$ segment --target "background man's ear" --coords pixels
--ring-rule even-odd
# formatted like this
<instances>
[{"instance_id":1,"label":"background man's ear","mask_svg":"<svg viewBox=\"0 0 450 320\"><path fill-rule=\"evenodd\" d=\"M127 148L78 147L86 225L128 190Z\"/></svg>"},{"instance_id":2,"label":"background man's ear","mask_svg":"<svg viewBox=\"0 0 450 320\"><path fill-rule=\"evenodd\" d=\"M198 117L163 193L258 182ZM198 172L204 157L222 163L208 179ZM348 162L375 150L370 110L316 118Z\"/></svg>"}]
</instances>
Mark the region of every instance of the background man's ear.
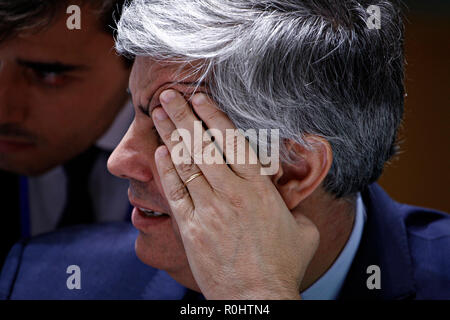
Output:
<instances>
[{"instance_id":1,"label":"background man's ear","mask_svg":"<svg viewBox=\"0 0 450 320\"><path fill-rule=\"evenodd\" d=\"M288 150L293 154L294 163L281 163L279 170L276 175L272 176L272 180L280 193L289 209L291 210L298 206L301 202L314 192L321 184L327 175L331 167L333 159L331 146L327 140L319 136L311 135L303 139L313 147L310 149L306 148L297 143L290 140L286 142Z\"/></svg>"}]
</instances>

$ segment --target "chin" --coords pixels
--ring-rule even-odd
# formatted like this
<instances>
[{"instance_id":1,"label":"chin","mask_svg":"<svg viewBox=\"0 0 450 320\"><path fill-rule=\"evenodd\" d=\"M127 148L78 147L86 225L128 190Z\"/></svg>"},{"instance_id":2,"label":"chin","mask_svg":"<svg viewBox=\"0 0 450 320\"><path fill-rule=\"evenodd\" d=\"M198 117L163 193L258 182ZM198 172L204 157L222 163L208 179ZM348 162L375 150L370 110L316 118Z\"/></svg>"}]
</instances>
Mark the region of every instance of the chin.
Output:
<instances>
[{"instance_id":1,"label":"chin","mask_svg":"<svg viewBox=\"0 0 450 320\"><path fill-rule=\"evenodd\" d=\"M35 163L31 163L21 162L18 161L14 163L8 161L3 161L0 158L0 170L20 175L27 176L38 176L45 173L52 168L51 165L44 164L42 166L39 162Z\"/></svg>"},{"instance_id":2,"label":"chin","mask_svg":"<svg viewBox=\"0 0 450 320\"><path fill-rule=\"evenodd\" d=\"M172 244L174 245L158 243L159 241L155 241L149 236L141 232L140 231L135 243L135 251L138 258L145 264L154 268L170 272L176 272L188 266L187 258L184 252L184 248L180 248L178 244L174 243Z\"/></svg>"},{"instance_id":3,"label":"chin","mask_svg":"<svg viewBox=\"0 0 450 320\"><path fill-rule=\"evenodd\" d=\"M60 154L51 153L46 147L45 149L39 146L31 148L22 152L14 153L2 153L0 150L0 170L2 170L25 176L38 176L43 174L63 163L66 159L61 157Z\"/></svg>"},{"instance_id":4,"label":"chin","mask_svg":"<svg viewBox=\"0 0 450 320\"><path fill-rule=\"evenodd\" d=\"M170 252L170 249L164 250L168 247L155 247L158 245L149 245L149 241L148 236L140 232L135 242L135 251L138 258L145 264L149 266L166 272L176 281L182 285L194 291L201 292L193 276L183 247L174 246Z\"/></svg>"}]
</instances>

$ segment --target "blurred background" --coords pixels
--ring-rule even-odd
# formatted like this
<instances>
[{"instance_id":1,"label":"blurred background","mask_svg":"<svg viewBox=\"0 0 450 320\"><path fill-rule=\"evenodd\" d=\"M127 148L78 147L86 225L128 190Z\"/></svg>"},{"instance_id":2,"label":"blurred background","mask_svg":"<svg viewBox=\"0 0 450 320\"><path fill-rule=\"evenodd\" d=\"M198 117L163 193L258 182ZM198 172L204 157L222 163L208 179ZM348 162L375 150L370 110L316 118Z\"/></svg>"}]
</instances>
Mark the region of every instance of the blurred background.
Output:
<instances>
[{"instance_id":1,"label":"blurred background","mask_svg":"<svg viewBox=\"0 0 450 320\"><path fill-rule=\"evenodd\" d=\"M411 0L403 2L407 5L405 26L406 30L405 39L405 52L407 61L406 72L406 97L404 125L400 133L401 147L401 153L386 168L380 182L384 189L397 201L441 210L450 212L450 99L450 0Z\"/></svg>"}]
</instances>

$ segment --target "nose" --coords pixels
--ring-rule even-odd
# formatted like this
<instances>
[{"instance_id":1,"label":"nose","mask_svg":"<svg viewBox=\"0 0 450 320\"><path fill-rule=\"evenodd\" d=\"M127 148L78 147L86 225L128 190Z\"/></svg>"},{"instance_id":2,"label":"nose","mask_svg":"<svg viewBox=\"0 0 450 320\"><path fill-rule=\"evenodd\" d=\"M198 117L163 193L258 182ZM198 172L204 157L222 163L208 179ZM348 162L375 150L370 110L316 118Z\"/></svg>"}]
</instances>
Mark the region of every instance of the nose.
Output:
<instances>
[{"instance_id":1,"label":"nose","mask_svg":"<svg viewBox=\"0 0 450 320\"><path fill-rule=\"evenodd\" d=\"M108 170L114 175L120 178L135 180L143 182L149 182L153 177L150 164L154 155L151 152L151 148L146 144L145 137L140 138L136 131L135 122L134 121L120 143L113 152L108 160Z\"/></svg>"},{"instance_id":2,"label":"nose","mask_svg":"<svg viewBox=\"0 0 450 320\"><path fill-rule=\"evenodd\" d=\"M0 124L9 123L21 123L27 118L27 102L26 100L29 95L27 93L27 89L24 85L24 80L19 75L19 70L4 64L0 64Z\"/></svg>"}]
</instances>

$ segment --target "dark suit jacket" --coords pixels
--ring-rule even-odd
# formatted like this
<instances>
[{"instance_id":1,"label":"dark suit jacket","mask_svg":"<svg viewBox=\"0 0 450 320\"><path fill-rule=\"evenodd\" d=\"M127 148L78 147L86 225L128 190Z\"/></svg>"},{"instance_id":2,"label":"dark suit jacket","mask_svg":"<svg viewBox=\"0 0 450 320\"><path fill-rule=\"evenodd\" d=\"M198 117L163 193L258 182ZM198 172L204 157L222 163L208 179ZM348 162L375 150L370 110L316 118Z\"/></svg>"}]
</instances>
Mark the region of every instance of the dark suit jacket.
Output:
<instances>
[{"instance_id":1,"label":"dark suit jacket","mask_svg":"<svg viewBox=\"0 0 450 320\"><path fill-rule=\"evenodd\" d=\"M27 243L16 244L9 255L0 278L0 298L8 299L183 299L188 291L169 277L166 273L144 265L136 257L134 251L134 243L137 233L131 225L126 223L71 228L35 238ZM450 299L450 216L444 213L400 204L393 201L375 184L362 193L367 212L367 220L359 248L340 295L340 299ZM81 270L81 289L68 290L66 280L70 275L65 272L69 265L78 265ZM378 265L381 271L381 289L368 290L366 282L368 277L367 267L371 265Z\"/></svg>"},{"instance_id":2,"label":"dark suit jacket","mask_svg":"<svg viewBox=\"0 0 450 320\"><path fill-rule=\"evenodd\" d=\"M20 205L19 182L19 177L14 174L0 170L0 202L1 204L0 213L2 221L0 224L0 269L6 257L12 246L21 239Z\"/></svg>"}]
</instances>

